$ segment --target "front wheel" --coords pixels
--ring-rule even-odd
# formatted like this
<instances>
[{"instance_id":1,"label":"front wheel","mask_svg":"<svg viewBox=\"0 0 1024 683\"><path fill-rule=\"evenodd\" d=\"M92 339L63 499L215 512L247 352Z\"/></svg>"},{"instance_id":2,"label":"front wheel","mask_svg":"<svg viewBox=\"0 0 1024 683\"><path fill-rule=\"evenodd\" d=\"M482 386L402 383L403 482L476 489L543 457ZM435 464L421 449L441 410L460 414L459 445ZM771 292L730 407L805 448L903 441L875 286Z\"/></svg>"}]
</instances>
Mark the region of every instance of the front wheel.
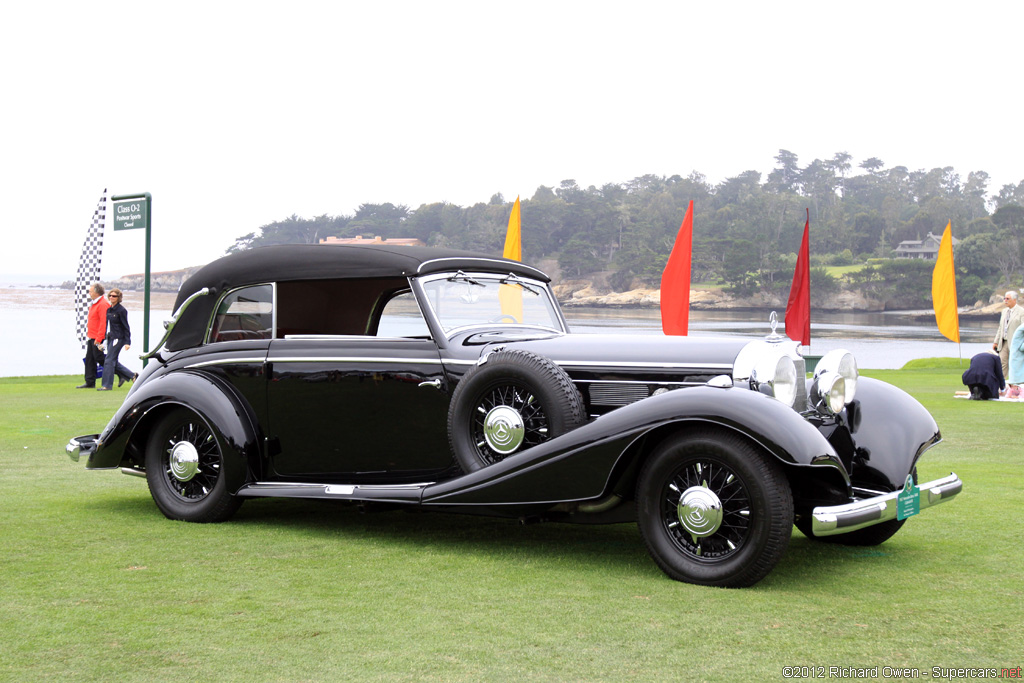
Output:
<instances>
[{"instance_id":1,"label":"front wheel","mask_svg":"<svg viewBox=\"0 0 1024 683\"><path fill-rule=\"evenodd\" d=\"M202 523L224 521L233 515L241 505L242 499L232 496L227 490L224 473L224 461L219 443L207 423L197 414L185 408L177 408L160 419L148 440L145 457L147 479L152 497L163 514L170 519Z\"/></svg>"},{"instance_id":2,"label":"front wheel","mask_svg":"<svg viewBox=\"0 0 1024 683\"><path fill-rule=\"evenodd\" d=\"M888 540L902 528L906 520L891 520L846 533L827 536L814 536L812 529L812 523L809 515L796 521L796 527L806 536L815 541L840 545L855 546L876 546Z\"/></svg>"},{"instance_id":3,"label":"front wheel","mask_svg":"<svg viewBox=\"0 0 1024 683\"><path fill-rule=\"evenodd\" d=\"M768 455L735 434L715 429L703 429L672 437L658 447L644 466L637 486L637 515L640 532L652 557L662 570L673 579L696 584L726 587L751 586L768 574L781 558L788 544L794 517L791 490L780 465Z\"/></svg>"}]
</instances>

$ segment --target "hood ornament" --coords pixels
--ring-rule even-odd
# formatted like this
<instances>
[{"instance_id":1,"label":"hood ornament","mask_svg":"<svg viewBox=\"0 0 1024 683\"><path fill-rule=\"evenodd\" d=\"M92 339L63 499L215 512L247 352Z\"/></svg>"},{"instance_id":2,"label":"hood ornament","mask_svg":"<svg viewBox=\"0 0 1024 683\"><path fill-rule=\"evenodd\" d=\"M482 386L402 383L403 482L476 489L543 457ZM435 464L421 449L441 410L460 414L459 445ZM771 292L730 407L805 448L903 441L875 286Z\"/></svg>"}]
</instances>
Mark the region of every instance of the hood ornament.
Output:
<instances>
[{"instance_id":1,"label":"hood ornament","mask_svg":"<svg viewBox=\"0 0 1024 683\"><path fill-rule=\"evenodd\" d=\"M769 323L771 330L770 334L766 336L766 341L773 342L781 341L787 338L785 336L777 333L778 321L778 317L776 311L773 310L770 314L769 319Z\"/></svg>"}]
</instances>

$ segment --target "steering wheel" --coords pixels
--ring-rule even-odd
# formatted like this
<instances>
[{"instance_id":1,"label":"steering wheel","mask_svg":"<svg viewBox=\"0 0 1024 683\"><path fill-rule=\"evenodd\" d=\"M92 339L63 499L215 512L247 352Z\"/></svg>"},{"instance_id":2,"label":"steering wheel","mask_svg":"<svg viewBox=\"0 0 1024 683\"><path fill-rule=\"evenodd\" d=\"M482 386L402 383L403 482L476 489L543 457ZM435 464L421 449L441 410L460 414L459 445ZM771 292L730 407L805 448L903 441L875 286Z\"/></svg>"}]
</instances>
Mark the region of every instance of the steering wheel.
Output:
<instances>
[{"instance_id":1,"label":"steering wheel","mask_svg":"<svg viewBox=\"0 0 1024 683\"><path fill-rule=\"evenodd\" d=\"M493 323L508 322L515 324L518 324L519 322L513 315L507 314L501 314L491 319L489 322Z\"/></svg>"}]
</instances>

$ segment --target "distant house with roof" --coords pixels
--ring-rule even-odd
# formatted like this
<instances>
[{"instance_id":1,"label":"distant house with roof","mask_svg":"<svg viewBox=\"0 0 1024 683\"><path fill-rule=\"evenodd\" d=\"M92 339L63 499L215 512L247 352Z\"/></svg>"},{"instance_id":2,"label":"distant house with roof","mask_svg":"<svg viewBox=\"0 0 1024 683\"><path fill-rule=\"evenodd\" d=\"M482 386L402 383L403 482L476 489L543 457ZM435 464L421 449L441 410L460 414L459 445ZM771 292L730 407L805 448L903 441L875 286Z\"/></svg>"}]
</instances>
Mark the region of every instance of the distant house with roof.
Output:
<instances>
[{"instance_id":1,"label":"distant house with roof","mask_svg":"<svg viewBox=\"0 0 1024 683\"><path fill-rule=\"evenodd\" d=\"M938 252L941 241L941 235L936 235L929 232L923 240L903 240L895 250L895 258L914 259L922 259L935 260ZM952 242L954 247L959 243L959 239L952 237Z\"/></svg>"},{"instance_id":2,"label":"distant house with roof","mask_svg":"<svg viewBox=\"0 0 1024 683\"><path fill-rule=\"evenodd\" d=\"M371 238L366 238L362 236L357 236L353 238L340 238L331 236L319 240L319 244L332 245L357 245L384 244L396 246L426 246L424 242L416 238L384 238L379 236L375 236Z\"/></svg>"}]
</instances>

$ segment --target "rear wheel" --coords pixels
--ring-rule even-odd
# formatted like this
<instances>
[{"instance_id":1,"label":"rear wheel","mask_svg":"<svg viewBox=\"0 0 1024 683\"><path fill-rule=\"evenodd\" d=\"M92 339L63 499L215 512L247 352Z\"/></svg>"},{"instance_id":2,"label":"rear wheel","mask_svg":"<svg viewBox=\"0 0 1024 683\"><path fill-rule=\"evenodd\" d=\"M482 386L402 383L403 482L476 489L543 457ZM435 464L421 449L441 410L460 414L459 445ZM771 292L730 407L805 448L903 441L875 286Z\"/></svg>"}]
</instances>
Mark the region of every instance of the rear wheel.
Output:
<instances>
[{"instance_id":1,"label":"rear wheel","mask_svg":"<svg viewBox=\"0 0 1024 683\"><path fill-rule=\"evenodd\" d=\"M792 492L780 466L775 460L735 434L719 430L707 429L675 436L659 446L644 466L637 487L637 518L641 534L653 559L671 578L690 583L727 587L752 586L773 569L787 548L793 522Z\"/></svg>"},{"instance_id":2,"label":"rear wheel","mask_svg":"<svg viewBox=\"0 0 1024 683\"><path fill-rule=\"evenodd\" d=\"M145 458L147 479L151 494L158 508L167 518L195 522L219 522L227 519L235 513L243 500L232 496L227 490L223 469L224 463L221 448L211 429L199 415L185 408L176 408L161 418L149 437Z\"/></svg>"}]
</instances>

